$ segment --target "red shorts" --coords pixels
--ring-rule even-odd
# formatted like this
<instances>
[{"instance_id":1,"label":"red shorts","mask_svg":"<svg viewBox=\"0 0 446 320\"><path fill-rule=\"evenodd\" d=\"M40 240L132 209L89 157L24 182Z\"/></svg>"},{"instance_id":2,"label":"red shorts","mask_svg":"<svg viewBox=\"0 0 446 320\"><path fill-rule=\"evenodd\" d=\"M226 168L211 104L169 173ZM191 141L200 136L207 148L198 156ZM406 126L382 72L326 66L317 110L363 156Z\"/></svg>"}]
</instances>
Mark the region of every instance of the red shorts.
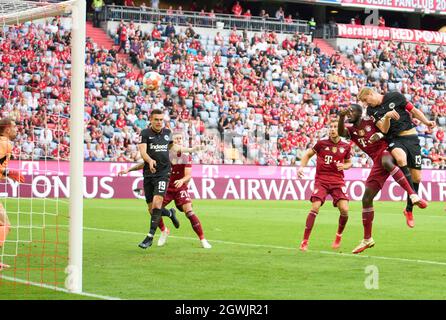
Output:
<instances>
[{"instance_id":1,"label":"red shorts","mask_svg":"<svg viewBox=\"0 0 446 320\"><path fill-rule=\"evenodd\" d=\"M188 192L187 189L168 189L164 197L163 202L163 207L167 206L171 201L175 201L175 204L178 209L182 212L183 212L183 205L190 203L191 203L191 200Z\"/></svg>"},{"instance_id":2,"label":"red shorts","mask_svg":"<svg viewBox=\"0 0 446 320\"><path fill-rule=\"evenodd\" d=\"M339 200L349 200L348 196L346 192L347 191L345 185L336 185L332 186L326 183L319 181L315 181L314 190L310 198L310 202L321 201L323 205L327 196L330 195L333 199L333 206L336 207Z\"/></svg>"},{"instance_id":3,"label":"red shorts","mask_svg":"<svg viewBox=\"0 0 446 320\"><path fill-rule=\"evenodd\" d=\"M388 151L384 151L381 155L373 160L374 162L373 166L367 179L365 184L367 188L377 191L381 190L383 186L390 174L383 166L382 163L382 157L390 155Z\"/></svg>"}]
</instances>

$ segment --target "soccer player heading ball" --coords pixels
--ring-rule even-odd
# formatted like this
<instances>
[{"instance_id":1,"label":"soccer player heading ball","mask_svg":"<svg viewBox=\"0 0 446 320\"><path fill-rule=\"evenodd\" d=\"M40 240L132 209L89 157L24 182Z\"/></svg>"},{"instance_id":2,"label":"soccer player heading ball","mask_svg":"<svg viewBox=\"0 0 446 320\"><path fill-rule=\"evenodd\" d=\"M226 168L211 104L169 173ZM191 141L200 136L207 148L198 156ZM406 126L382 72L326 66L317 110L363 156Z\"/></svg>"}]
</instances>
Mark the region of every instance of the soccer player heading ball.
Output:
<instances>
[{"instance_id":1,"label":"soccer player heading ball","mask_svg":"<svg viewBox=\"0 0 446 320\"><path fill-rule=\"evenodd\" d=\"M390 92L384 95L380 94L368 87L363 87L358 94L358 99L362 102L367 105L367 115L371 117L377 126L385 136L389 144L389 149L397 164L401 169L414 190L418 193L419 185L421 181L421 164L422 160L420 143L415 126L412 121L411 116L419 120L428 127L432 128L436 126L435 121L429 121L423 113L406 100L405 96L398 92ZM414 204L408 196L406 208L404 213L409 220L413 220L413 216L412 212Z\"/></svg>"},{"instance_id":2,"label":"soccer player heading ball","mask_svg":"<svg viewBox=\"0 0 446 320\"><path fill-rule=\"evenodd\" d=\"M373 160L373 166L367 179L366 184L366 188L362 200L363 209L362 212L362 217L364 229L364 237L360 244L354 249L352 253L356 254L374 246L375 243L372 237L372 223L374 218L373 199L382 188L390 174L395 180L408 194L412 202L421 208L425 208L427 204L424 200L420 199L410 185L401 169L394 165L392 156L387 150L388 144L383 135L375 125L374 121L370 118L362 118L363 108L357 104L353 104L350 108L342 110L340 113L338 125L338 135L349 138L364 152ZM413 227L413 220L406 216L409 227ZM349 116L350 124L346 127L345 122L345 116Z\"/></svg>"},{"instance_id":3,"label":"soccer player heading ball","mask_svg":"<svg viewBox=\"0 0 446 320\"><path fill-rule=\"evenodd\" d=\"M307 251L308 245L309 237L313 227L315 220L320 208L324 203L327 196L331 195L333 199L333 206L338 207L340 213L338 229L332 246L335 250L340 247L342 234L348 220L348 197L346 190L343 171L351 168L352 164L350 157L351 149L350 145L341 139L338 134L338 125L337 120L332 120L329 129L329 137L318 141L313 148L307 150L301 161L301 165L298 171L298 177L304 178L304 168L307 164L310 158L317 154L316 171L314 189L310 199L312 206L307 218L306 223L303 240L300 246L300 250Z\"/></svg>"}]
</instances>

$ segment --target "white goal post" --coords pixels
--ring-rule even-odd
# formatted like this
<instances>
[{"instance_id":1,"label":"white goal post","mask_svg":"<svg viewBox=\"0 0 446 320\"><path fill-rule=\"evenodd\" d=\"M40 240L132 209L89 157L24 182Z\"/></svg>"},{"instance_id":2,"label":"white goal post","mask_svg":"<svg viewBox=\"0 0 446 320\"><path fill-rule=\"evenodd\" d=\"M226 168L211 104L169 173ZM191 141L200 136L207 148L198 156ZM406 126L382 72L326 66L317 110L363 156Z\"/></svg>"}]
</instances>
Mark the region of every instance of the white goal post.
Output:
<instances>
[{"instance_id":1,"label":"white goal post","mask_svg":"<svg viewBox=\"0 0 446 320\"><path fill-rule=\"evenodd\" d=\"M65 283L68 290L74 293L82 293L83 220L83 143L84 121L83 117L84 109L85 67L86 10L86 0L72 0L56 3L13 0L0 0L0 23L4 26L71 13L71 63L72 67L71 86L70 127L70 184L69 207L69 259L67 271L68 275Z\"/></svg>"}]
</instances>

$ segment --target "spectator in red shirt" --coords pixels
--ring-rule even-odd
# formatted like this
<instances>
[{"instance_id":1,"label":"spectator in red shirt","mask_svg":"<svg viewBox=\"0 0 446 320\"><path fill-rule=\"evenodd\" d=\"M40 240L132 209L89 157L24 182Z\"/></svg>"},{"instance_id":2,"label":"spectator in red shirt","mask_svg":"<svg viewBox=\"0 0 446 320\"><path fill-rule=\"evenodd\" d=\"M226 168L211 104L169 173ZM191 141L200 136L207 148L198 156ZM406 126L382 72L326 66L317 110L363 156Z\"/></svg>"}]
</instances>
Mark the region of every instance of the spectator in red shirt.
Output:
<instances>
[{"instance_id":1,"label":"spectator in red shirt","mask_svg":"<svg viewBox=\"0 0 446 320\"><path fill-rule=\"evenodd\" d=\"M445 135L445 134L442 128L439 128L437 131L436 136L436 140L437 138L438 142L442 143L444 141Z\"/></svg>"},{"instance_id":2,"label":"spectator in red shirt","mask_svg":"<svg viewBox=\"0 0 446 320\"><path fill-rule=\"evenodd\" d=\"M127 120L126 122L125 115L122 113L121 113L115 124L117 128L122 129L127 125Z\"/></svg>"},{"instance_id":3,"label":"spectator in red shirt","mask_svg":"<svg viewBox=\"0 0 446 320\"><path fill-rule=\"evenodd\" d=\"M385 27L385 21L383 17L381 16L379 17L378 26L381 27Z\"/></svg>"},{"instance_id":4,"label":"spectator in red shirt","mask_svg":"<svg viewBox=\"0 0 446 320\"><path fill-rule=\"evenodd\" d=\"M239 2L240 1L237 1L232 8L232 13L236 16L241 16L243 10Z\"/></svg>"}]
</instances>

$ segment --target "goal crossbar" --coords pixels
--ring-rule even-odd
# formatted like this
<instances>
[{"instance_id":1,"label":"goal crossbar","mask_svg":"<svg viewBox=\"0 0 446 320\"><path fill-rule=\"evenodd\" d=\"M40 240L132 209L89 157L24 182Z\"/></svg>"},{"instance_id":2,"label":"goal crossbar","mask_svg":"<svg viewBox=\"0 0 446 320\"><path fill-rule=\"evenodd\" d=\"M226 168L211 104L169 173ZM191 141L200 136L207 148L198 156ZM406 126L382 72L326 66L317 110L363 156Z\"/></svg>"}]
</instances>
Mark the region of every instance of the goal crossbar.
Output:
<instances>
[{"instance_id":1,"label":"goal crossbar","mask_svg":"<svg viewBox=\"0 0 446 320\"><path fill-rule=\"evenodd\" d=\"M6 25L17 24L32 20L40 19L48 17L55 16L71 12L72 9L78 0L70 0L58 3L38 2L15 0L0 0L0 24Z\"/></svg>"}]
</instances>

